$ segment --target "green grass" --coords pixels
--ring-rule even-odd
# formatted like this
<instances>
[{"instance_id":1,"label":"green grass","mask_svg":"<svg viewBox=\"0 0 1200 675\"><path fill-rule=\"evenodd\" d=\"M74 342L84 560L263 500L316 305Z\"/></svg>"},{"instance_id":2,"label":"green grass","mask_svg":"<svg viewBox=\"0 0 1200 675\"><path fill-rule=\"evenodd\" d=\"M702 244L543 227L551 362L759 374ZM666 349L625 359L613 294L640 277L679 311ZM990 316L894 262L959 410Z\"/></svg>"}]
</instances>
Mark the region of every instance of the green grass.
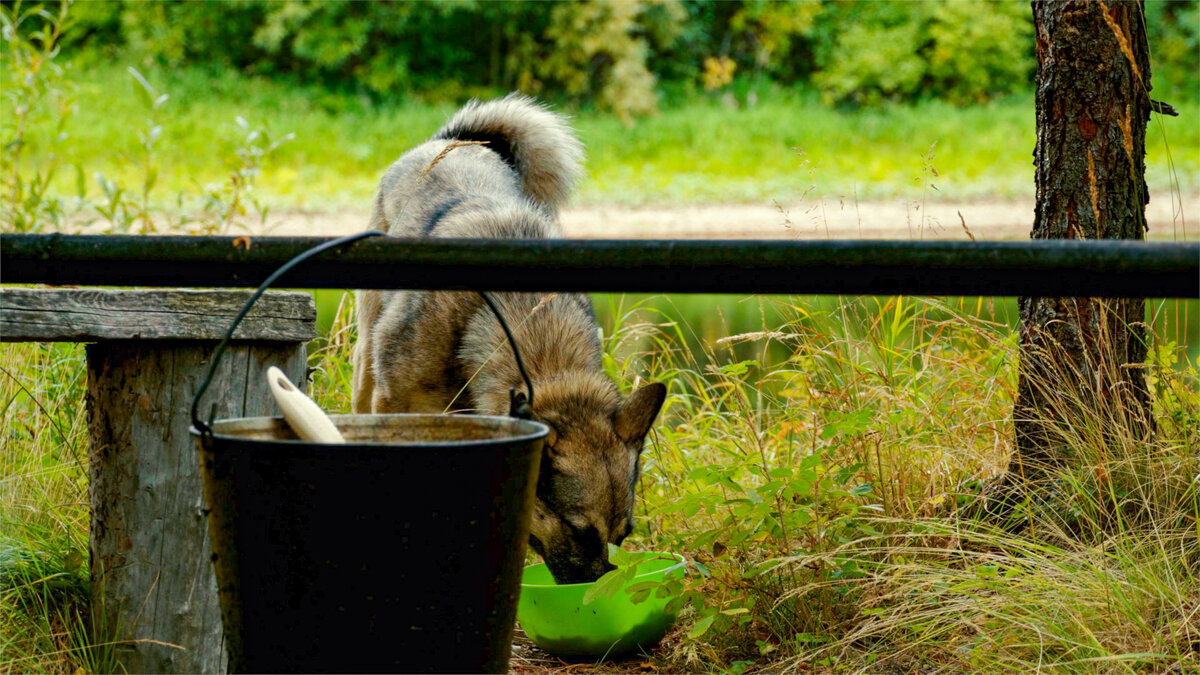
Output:
<instances>
[{"instance_id":1,"label":"green grass","mask_svg":"<svg viewBox=\"0 0 1200 675\"><path fill-rule=\"evenodd\" d=\"M1032 97L1018 97L962 109L936 101L877 110L839 111L824 106L811 95L777 91L749 109L733 109L715 100L699 99L626 126L611 116L584 112L575 121L588 150L587 173L576 202L606 204L786 201L808 193L863 198L914 197L931 181L945 198L1001 197L1031 194L1034 135ZM142 178L138 133L158 123L164 130L153 153L160 171L154 199L169 206L179 191L194 193L205 184L225 182L247 133L234 121L238 116L275 138L296 134L267 159L257 181L257 195L272 207L330 209L343 206L366 207L384 168L407 148L426 139L454 109L450 105L381 104L278 81L198 68L146 69L147 80L170 97L151 119L124 64L78 62L68 65L67 79L77 87L76 107L60 150L67 165L81 167L80 175L70 168L59 175L59 190L72 194L79 177L94 198L99 192L93 175L100 172L127 185L140 185ZM1200 185L1200 131L1186 121L1200 116L1200 103L1182 102L1180 119L1155 119L1148 139L1148 182L1155 191L1170 187L1169 146L1178 180L1187 191ZM34 136L28 150L35 162L45 159L48 135ZM927 158L939 175L926 170Z\"/></svg>"},{"instance_id":2,"label":"green grass","mask_svg":"<svg viewBox=\"0 0 1200 675\"><path fill-rule=\"evenodd\" d=\"M88 650L83 618L87 611L87 563L89 511L87 484L87 422L83 410L84 363L81 345L4 345L0 358L0 614L0 672L72 672L77 665L90 669L101 650Z\"/></svg>"},{"instance_id":3,"label":"green grass","mask_svg":"<svg viewBox=\"0 0 1200 675\"><path fill-rule=\"evenodd\" d=\"M685 550L709 572L689 582L692 612L688 635L662 656L672 668L711 670L758 664L769 670L1006 672L1045 669L1055 672L1135 672L1198 668L1196 602L1200 594L1196 477L1200 398L1195 365L1176 371L1171 356L1158 349L1151 365L1160 435L1151 441L1119 436L1115 417L1077 417L1061 439L1079 463L1056 473L1053 497L1023 506L1026 530L1007 532L970 513L979 485L1006 465L1012 442L1010 422L1016 382L1016 336L1007 325L973 318L974 304L915 298L882 298L812 303L802 299L750 300L751 310L765 319L764 332L735 341L704 339L692 347L696 327L683 323L676 312L652 308L644 318L617 310L623 319L610 344L617 377L667 380L673 392L646 459L642 543L654 549Z\"/></svg>"},{"instance_id":4,"label":"green grass","mask_svg":"<svg viewBox=\"0 0 1200 675\"><path fill-rule=\"evenodd\" d=\"M706 345L730 336L775 330L788 319L788 314L770 297L755 296L743 297L727 295L593 294L593 300L599 324L606 334L612 334L631 320L646 321L648 316L656 313L666 315L688 329L683 333L684 347L693 353L702 354ZM1200 363L1200 300L1154 299L1146 301L1146 320L1158 342L1178 355L1180 367ZM997 324L1016 332L1019 319L1016 298L972 298L946 297L938 300L951 310L930 309L928 314L941 317L962 316ZM317 307L317 329L322 336L346 327L335 323L344 302L352 302L352 292L322 288L313 292ZM878 305L879 298L867 297L852 299L835 296L800 296L792 302L813 312L828 312L840 306L853 306L861 310ZM731 354L743 359L754 358L759 348L748 341L726 341ZM773 358L781 358L789 352L785 344L770 341L766 348ZM339 411L350 411L348 402Z\"/></svg>"}]
</instances>

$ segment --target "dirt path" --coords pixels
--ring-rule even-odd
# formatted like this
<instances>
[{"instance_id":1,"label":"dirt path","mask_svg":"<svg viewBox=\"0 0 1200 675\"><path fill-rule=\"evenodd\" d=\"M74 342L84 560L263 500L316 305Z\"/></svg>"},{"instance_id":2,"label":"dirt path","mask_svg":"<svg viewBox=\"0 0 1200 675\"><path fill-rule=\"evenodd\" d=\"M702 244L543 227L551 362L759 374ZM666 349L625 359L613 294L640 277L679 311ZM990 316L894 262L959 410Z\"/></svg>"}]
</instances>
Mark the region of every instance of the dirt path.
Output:
<instances>
[{"instance_id":1,"label":"dirt path","mask_svg":"<svg viewBox=\"0 0 1200 675\"><path fill-rule=\"evenodd\" d=\"M777 205L735 204L635 207L597 206L569 207L560 214L566 236L572 238L743 238L816 239L969 239L969 233L979 240L1014 240L1027 238L1033 221L1033 199L960 202L934 201L923 204L899 200L856 203L829 199ZM330 212L283 211L272 214L267 223L270 235L325 236L351 233L366 227L367 209ZM1200 194L1185 195L1173 203L1170 194L1152 194L1147 210L1151 239L1184 239L1200 239L1200 224L1190 220L1200 214Z\"/></svg>"}]
</instances>

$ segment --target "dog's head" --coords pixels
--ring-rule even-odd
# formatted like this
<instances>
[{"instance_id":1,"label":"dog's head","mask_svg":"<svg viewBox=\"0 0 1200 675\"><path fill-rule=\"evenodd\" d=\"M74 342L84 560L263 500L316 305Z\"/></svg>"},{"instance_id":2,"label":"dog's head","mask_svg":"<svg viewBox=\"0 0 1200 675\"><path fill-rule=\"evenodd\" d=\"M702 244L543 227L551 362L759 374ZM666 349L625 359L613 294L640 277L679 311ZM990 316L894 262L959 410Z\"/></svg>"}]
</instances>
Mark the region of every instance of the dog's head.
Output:
<instances>
[{"instance_id":1,"label":"dog's head","mask_svg":"<svg viewBox=\"0 0 1200 675\"><path fill-rule=\"evenodd\" d=\"M552 429L544 448L529 544L542 556L558 584L593 582L613 567L607 560L607 543L620 544L632 529L636 486L639 474L639 462L644 440L665 398L666 386L657 383L644 386L619 405L609 383L582 381L561 380L537 391L543 403L535 414Z\"/></svg>"}]
</instances>

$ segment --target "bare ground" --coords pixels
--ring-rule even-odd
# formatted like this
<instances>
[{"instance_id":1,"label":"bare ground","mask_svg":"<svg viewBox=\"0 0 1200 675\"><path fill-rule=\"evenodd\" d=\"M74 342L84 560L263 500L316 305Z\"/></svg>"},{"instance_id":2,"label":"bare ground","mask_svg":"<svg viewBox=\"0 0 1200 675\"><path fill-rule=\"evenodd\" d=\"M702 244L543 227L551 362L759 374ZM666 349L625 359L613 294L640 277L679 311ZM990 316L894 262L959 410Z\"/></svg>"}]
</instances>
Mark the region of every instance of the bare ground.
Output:
<instances>
[{"instance_id":1,"label":"bare ground","mask_svg":"<svg viewBox=\"0 0 1200 675\"><path fill-rule=\"evenodd\" d=\"M565 236L572 238L635 238L878 239L943 239L1014 240L1027 238L1033 222L1033 200L996 200L961 202L934 200L926 202L898 200L861 202L833 199L823 199L785 204L724 204L632 207L614 206L570 206L560 214ZM274 235L327 236L351 233L366 228L368 212L366 208L323 212L285 211L272 213L267 222L267 233ZM1173 195L1153 193L1147 211L1150 238L1171 240L1200 239L1200 227L1189 219L1200 213L1200 194Z\"/></svg>"},{"instance_id":2,"label":"bare ground","mask_svg":"<svg viewBox=\"0 0 1200 675\"><path fill-rule=\"evenodd\" d=\"M564 659L546 653L533 644L518 625L515 631L512 653L509 666L511 675L564 675L570 673L578 675L593 675L613 673L653 673L659 671L659 665L651 658L646 658L636 654L614 660L602 660Z\"/></svg>"}]
</instances>

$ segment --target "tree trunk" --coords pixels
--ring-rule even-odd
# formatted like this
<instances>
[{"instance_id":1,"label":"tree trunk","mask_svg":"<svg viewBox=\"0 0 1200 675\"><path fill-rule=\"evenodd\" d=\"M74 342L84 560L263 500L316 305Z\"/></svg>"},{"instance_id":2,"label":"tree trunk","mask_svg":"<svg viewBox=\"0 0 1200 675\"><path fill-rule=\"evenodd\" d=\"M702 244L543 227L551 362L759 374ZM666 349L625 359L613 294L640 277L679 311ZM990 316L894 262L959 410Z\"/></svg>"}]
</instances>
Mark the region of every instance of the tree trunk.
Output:
<instances>
[{"instance_id":1,"label":"tree trunk","mask_svg":"<svg viewBox=\"0 0 1200 675\"><path fill-rule=\"evenodd\" d=\"M1038 66L1036 82L1036 209L1032 235L1033 239L1143 239L1147 227L1144 210L1148 200L1144 174L1145 137L1150 111L1150 72L1142 1L1033 0ZM1048 467L1072 465L1078 447L1110 447L1116 443L1143 440L1154 429L1142 366L1146 358L1144 300L1079 297L1021 297L1019 303L1021 322L1021 357L1015 419L1018 450L1012 470L1029 479Z\"/></svg>"}]
</instances>

